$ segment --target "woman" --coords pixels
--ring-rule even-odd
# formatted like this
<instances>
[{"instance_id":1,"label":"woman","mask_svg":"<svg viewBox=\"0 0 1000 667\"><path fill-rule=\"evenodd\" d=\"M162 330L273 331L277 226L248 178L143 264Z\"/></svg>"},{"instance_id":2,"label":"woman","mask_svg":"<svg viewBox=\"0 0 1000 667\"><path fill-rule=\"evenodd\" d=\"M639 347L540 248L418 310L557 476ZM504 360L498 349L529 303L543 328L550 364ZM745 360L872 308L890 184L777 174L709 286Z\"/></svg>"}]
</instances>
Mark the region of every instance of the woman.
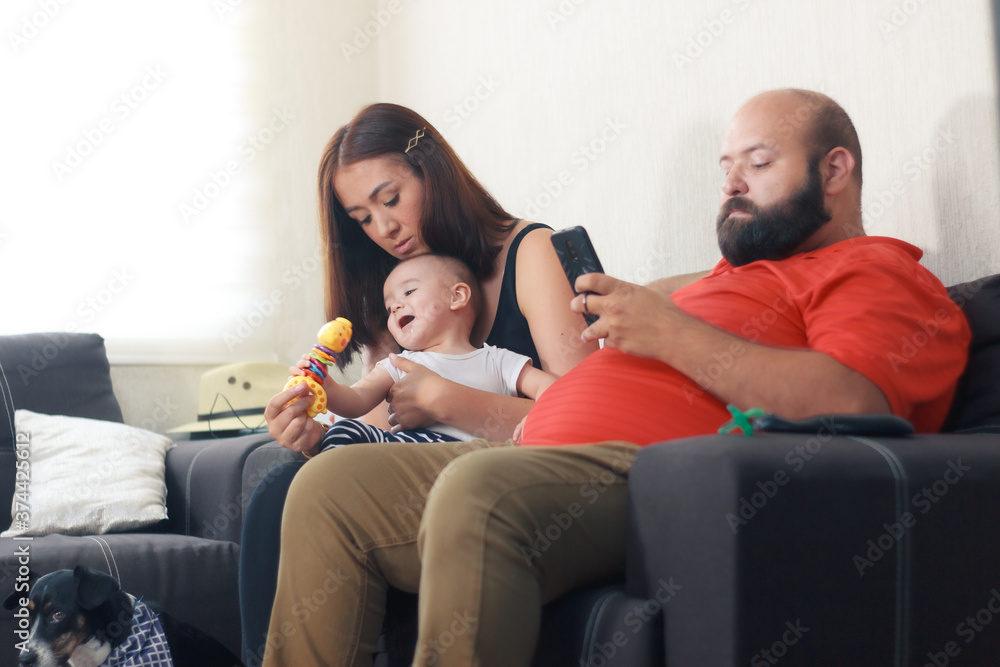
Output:
<instances>
[{"instance_id":1,"label":"woman","mask_svg":"<svg viewBox=\"0 0 1000 667\"><path fill-rule=\"evenodd\" d=\"M363 109L333 136L324 152L319 171L320 225L325 257L327 319L344 316L354 324L352 341L339 360L341 367L361 351L366 373L381 359L398 349L387 330L382 294L384 279L398 260L432 251L459 257L471 267L482 284L483 307L471 338L532 357L535 366L560 376L598 346L579 341L586 322L568 307L573 295L549 240L550 228L518 220L506 212L478 182L437 131L418 114L394 104L374 104ZM372 412L366 420L380 427L416 428L435 422L447 423L491 441L507 440L533 402L479 391L447 381L422 367L400 359L408 374L393 387L388 406ZM255 664L263 653L274 592L279 550L278 534L285 497L302 461L275 468L259 485L248 506L244 522L240 569L241 603L244 635L250 662ZM287 404L304 393L292 388L273 397L266 412L270 433L282 446L310 457L316 453L325 428L305 415L308 399ZM485 442L461 447L485 447Z\"/></svg>"}]
</instances>

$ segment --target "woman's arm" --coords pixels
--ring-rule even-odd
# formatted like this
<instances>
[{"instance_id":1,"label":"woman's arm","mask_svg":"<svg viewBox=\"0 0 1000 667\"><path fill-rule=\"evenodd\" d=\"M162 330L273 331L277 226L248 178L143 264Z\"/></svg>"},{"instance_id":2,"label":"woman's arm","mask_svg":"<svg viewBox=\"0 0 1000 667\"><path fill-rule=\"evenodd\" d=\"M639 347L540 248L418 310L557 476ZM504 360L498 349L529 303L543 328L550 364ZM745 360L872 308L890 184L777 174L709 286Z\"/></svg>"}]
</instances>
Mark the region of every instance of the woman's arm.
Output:
<instances>
[{"instance_id":1,"label":"woman's arm","mask_svg":"<svg viewBox=\"0 0 1000 667\"><path fill-rule=\"evenodd\" d=\"M563 375L585 357L599 348L598 341L583 342L580 335L587 325L581 314L571 311L570 306L574 294L550 240L552 232L547 229L537 229L530 232L522 239L516 260L516 289L518 304L528 323L541 363L541 369L557 376Z\"/></svg>"}]
</instances>

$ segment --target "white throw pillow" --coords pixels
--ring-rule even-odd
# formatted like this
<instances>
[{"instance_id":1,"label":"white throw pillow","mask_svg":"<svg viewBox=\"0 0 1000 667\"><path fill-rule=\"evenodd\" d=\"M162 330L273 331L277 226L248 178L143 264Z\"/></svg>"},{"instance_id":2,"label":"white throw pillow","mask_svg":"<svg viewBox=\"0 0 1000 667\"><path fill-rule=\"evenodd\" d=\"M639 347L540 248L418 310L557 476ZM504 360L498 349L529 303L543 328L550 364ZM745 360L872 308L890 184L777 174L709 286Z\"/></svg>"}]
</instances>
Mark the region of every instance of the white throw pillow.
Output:
<instances>
[{"instance_id":1,"label":"white throw pillow","mask_svg":"<svg viewBox=\"0 0 1000 667\"><path fill-rule=\"evenodd\" d=\"M4 537L44 535L54 533L81 535L133 530L166 519L165 454L174 444L171 439L152 432L115 422L74 417L46 415L21 409L16 411L18 482L12 504L12 526L0 535Z\"/></svg>"}]
</instances>

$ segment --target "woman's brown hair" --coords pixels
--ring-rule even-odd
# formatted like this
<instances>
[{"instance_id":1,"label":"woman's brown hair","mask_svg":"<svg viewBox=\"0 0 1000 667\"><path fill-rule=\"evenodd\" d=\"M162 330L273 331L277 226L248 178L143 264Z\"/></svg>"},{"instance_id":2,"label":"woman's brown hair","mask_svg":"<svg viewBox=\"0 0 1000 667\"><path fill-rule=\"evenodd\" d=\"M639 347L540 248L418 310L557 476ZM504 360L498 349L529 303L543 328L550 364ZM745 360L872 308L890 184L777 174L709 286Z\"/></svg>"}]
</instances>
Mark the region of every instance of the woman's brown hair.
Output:
<instances>
[{"instance_id":1,"label":"woman's brown hair","mask_svg":"<svg viewBox=\"0 0 1000 667\"><path fill-rule=\"evenodd\" d=\"M325 307L327 319L344 316L353 323L353 339L337 362L342 369L361 348L375 346L386 329L386 317L382 291L385 278L398 261L369 239L358 222L349 217L333 189L333 180L339 168L372 158L388 157L407 165L422 182L424 195L420 227L422 238L432 252L458 257L468 265L480 281L495 273L503 236L513 228L515 221L475 178L436 129L418 114L400 105L381 103L365 107L347 124L336 132L325 148L318 172L321 239L324 247Z\"/></svg>"}]
</instances>

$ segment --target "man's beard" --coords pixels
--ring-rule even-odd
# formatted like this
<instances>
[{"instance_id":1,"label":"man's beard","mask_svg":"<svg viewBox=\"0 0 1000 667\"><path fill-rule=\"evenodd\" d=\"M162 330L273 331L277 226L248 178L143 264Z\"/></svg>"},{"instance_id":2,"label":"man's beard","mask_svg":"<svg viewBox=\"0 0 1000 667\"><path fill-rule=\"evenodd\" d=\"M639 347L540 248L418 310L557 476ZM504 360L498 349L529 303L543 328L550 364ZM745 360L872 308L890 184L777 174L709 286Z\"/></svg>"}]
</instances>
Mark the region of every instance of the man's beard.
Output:
<instances>
[{"instance_id":1,"label":"man's beard","mask_svg":"<svg viewBox=\"0 0 1000 667\"><path fill-rule=\"evenodd\" d=\"M748 199L737 196L727 201L721 209L717 221L717 233L719 246L723 256L734 266L740 266L759 260L780 260L788 257L833 217L825 209L823 191L818 158L809 161L807 182L787 199L763 208L758 207ZM749 213L750 219L728 219L733 209L740 209Z\"/></svg>"}]
</instances>

